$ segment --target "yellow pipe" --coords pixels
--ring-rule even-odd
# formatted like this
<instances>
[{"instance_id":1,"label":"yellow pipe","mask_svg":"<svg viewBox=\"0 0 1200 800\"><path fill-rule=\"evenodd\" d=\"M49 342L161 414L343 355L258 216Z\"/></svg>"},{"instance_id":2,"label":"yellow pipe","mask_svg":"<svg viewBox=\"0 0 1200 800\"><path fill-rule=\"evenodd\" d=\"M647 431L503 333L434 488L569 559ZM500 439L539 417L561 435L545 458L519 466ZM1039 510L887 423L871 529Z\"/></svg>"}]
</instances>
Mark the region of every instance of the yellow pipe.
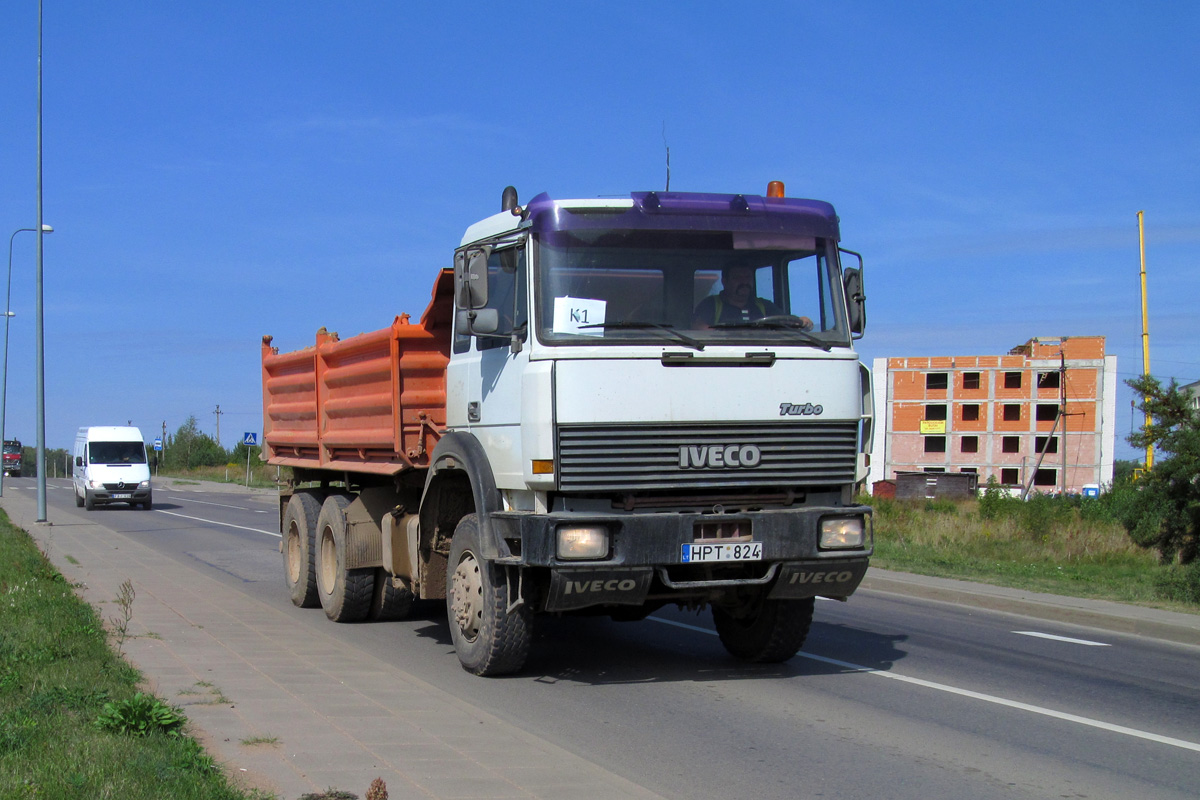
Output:
<instances>
[{"instance_id":1,"label":"yellow pipe","mask_svg":"<svg viewBox=\"0 0 1200 800\"><path fill-rule=\"evenodd\" d=\"M1142 322L1143 372L1146 377L1150 377L1150 364L1146 282L1145 249L1145 240L1144 236L1143 211L1137 211L1138 220L1141 270L1140 269ZM1153 465L1153 446L1148 444L1146 448L1146 457L1145 466L1148 471ZM1151 414L1147 411L1145 415L1145 425L1147 430L1152 423ZM1146 396L1144 400L1147 404L1150 398Z\"/></svg>"}]
</instances>

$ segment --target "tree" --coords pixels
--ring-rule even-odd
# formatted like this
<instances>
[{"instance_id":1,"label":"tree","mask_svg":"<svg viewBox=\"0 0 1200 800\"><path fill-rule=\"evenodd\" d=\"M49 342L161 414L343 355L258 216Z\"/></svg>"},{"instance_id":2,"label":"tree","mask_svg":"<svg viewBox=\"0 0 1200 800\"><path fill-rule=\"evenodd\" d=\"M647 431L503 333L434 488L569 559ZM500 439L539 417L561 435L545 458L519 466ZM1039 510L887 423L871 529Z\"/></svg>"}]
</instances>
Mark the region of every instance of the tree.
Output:
<instances>
[{"instance_id":1,"label":"tree","mask_svg":"<svg viewBox=\"0 0 1200 800\"><path fill-rule=\"evenodd\" d=\"M211 437L199 430L196 418L193 414L178 428L176 432L165 444L165 453L163 457L163 463L166 469L188 469L199 466L221 466L228 463L228 453Z\"/></svg>"},{"instance_id":2,"label":"tree","mask_svg":"<svg viewBox=\"0 0 1200 800\"><path fill-rule=\"evenodd\" d=\"M1158 454L1151 469L1135 481L1123 486L1123 502L1119 503L1118 515L1131 537L1139 546L1157 549L1162 562L1172 562L1177 556L1180 564L1188 564L1200 556L1200 414L1190 406L1191 396L1180 390L1174 378L1166 388L1152 375L1126 381L1143 399L1140 409L1151 417L1151 423L1141 431L1132 433L1127 440L1138 449L1152 446Z\"/></svg>"}]
</instances>

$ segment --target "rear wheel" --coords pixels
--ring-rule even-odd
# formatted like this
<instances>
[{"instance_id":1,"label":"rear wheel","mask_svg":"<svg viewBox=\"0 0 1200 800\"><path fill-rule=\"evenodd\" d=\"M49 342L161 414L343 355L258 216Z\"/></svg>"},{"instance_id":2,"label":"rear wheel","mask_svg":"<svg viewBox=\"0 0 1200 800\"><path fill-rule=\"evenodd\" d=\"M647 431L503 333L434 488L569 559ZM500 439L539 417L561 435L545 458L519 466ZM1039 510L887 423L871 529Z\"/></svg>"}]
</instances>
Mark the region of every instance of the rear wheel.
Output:
<instances>
[{"instance_id":1,"label":"rear wheel","mask_svg":"<svg viewBox=\"0 0 1200 800\"><path fill-rule=\"evenodd\" d=\"M324 501L318 518L316 549L316 574L319 600L329 618L338 622L351 622L363 620L369 612L373 596L375 567L346 569L347 553L346 539L347 527L345 511L350 501L345 495L332 495Z\"/></svg>"},{"instance_id":2,"label":"rear wheel","mask_svg":"<svg viewBox=\"0 0 1200 800\"><path fill-rule=\"evenodd\" d=\"M374 621L391 621L409 618L415 599L408 582L394 577L382 568L377 568L375 573L373 595L368 618ZM400 586L396 585L395 581L400 581Z\"/></svg>"},{"instance_id":3,"label":"rear wheel","mask_svg":"<svg viewBox=\"0 0 1200 800\"><path fill-rule=\"evenodd\" d=\"M526 604L520 604L509 612L509 576L503 568L481 558L481 539L477 516L472 514L462 518L455 530L447 566L447 606L450 631L460 662L465 670L480 676L507 674L520 670L528 655L532 632L532 614ZM513 586L512 600L518 599Z\"/></svg>"},{"instance_id":4,"label":"rear wheel","mask_svg":"<svg viewBox=\"0 0 1200 800\"><path fill-rule=\"evenodd\" d=\"M713 606L714 623L721 642L732 655L752 662L773 663L785 661L795 655L802 647L810 629L815 602L813 598L796 600L791 599L781 600L759 599L731 608Z\"/></svg>"},{"instance_id":5,"label":"rear wheel","mask_svg":"<svg viewBox=\"0 0 1200 800\"><path fill-rule=\"evenodd\" d=\"M315 544L318 518L321 510L321 503L316 496L308 492L296 492L289 500L285 509L283 521L283 561L285 582L294 605L303 608L313 608L321 605L318 598L315 562Z\"/></svg>"}]
</instances>

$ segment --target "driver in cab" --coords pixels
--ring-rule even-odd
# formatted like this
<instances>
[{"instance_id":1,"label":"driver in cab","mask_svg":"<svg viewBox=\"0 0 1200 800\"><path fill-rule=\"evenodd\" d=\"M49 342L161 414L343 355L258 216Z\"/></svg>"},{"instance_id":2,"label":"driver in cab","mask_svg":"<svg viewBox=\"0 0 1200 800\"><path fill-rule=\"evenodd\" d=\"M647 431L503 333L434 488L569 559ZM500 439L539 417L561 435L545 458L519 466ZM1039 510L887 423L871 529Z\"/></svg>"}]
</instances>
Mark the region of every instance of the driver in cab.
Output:
<instances>
[{"instance_id":1,"label":"driver in cab","mask_svg":"<svg viewBox=\"0 0 1200 800\"><path fill-rule=\"evenodd\" d=\"M722 288L718 294L705 297L694 309L693 329L707 329L727 325L734 326L772 317L789 316L772 301L757 296L755 285L755 268L748 266L724 267L721 272ZM800 321L803 331L811 330L813 326L811 318L798 316L789 318Z\"/></svg>"}]
</instances>

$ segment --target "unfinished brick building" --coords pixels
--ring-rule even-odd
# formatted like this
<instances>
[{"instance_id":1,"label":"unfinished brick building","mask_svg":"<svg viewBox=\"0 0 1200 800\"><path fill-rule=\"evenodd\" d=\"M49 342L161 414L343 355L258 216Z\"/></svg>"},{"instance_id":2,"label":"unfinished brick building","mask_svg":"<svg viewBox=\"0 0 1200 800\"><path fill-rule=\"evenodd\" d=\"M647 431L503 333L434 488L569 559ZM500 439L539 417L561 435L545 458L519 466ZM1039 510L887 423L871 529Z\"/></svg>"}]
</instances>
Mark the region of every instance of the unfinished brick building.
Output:
<instances>
[{"instance_id":1,"label":"unfinished brick building","mask_svg":"<svg viewBox=\"0 0 1200 800\"><path fill-rule=\"evenodd\" d=\"M1108 483L1112 481L1116 422L1116 356L1105 356L1103 336L1035 338L1003 355L874 359L875 415L879 427L872 454L872 481L894 479L897 472L976 472L981 487L992 477L1006 486L1021 487L1030 483L1036 491L1081 493L1084 486Z\"/></svg>"}]
</instances>

